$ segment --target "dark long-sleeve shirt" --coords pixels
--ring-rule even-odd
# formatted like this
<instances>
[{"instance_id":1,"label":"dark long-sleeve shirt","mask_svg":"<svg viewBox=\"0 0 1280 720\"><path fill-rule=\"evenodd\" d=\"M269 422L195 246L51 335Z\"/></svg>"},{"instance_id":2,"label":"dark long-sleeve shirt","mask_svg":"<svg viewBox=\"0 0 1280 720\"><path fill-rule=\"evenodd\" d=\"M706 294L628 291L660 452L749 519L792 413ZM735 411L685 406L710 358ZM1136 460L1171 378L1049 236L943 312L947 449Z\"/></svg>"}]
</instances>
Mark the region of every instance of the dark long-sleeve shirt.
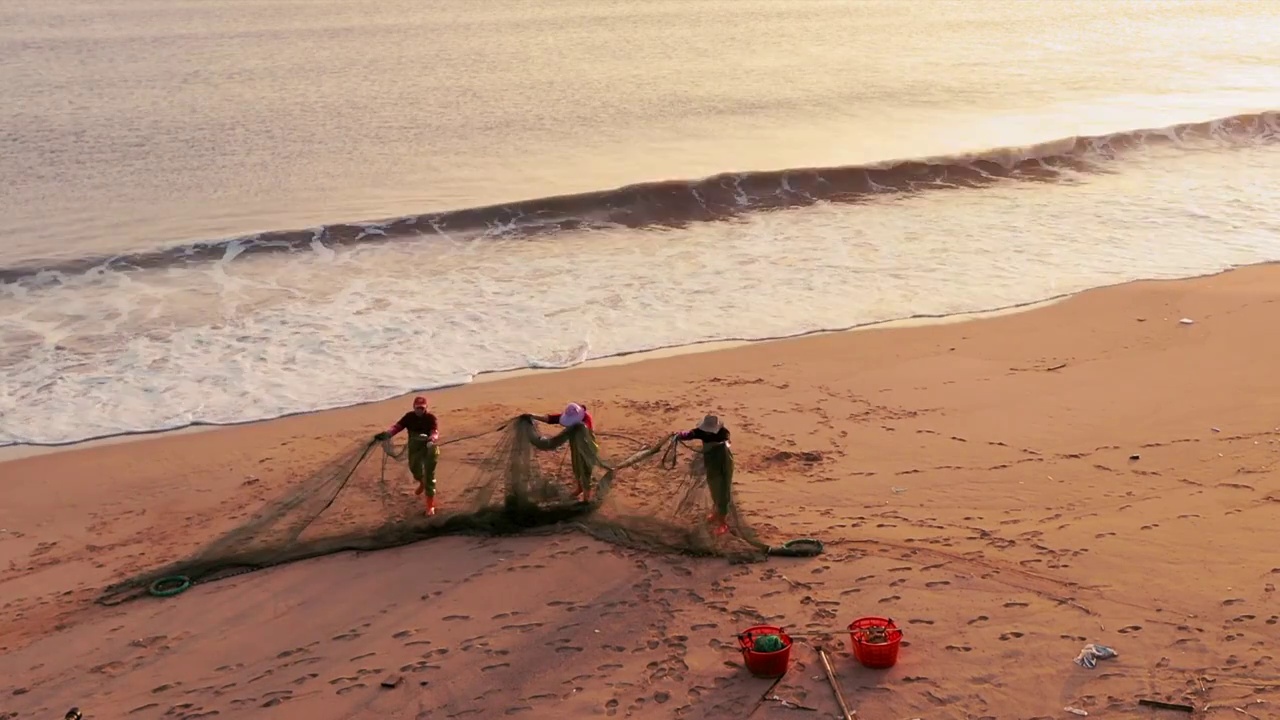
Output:
<instances>
[{"instance_id":1,"label":"dark long-sleeve shirt","mask_svg":"<svg viewBox=\"0 0 1280 720\"><path fill-rule=\"evenodd\" d=\"M730 432L727 427L722 427L715 433L710 433L697 428L679 433L679 437L683 440L689 440L694 439L702 441L704 444L721 443L725 443L729 441L730 437Z\"/></svg>"},{"instance_id":2,"label":"dark long-sleeve shirt","mask_svg":"<svg viewBox=\"0 0 1280 720\"><path fill-rule=\"evenodd\" d=\"M429 436L434 441L438 435L438 421L435 415L429 412L419 415L415 412L408 412L387 431L393 436L404 430L408 430L412 436L421 435Z\"/></svg>"}]
</instances>

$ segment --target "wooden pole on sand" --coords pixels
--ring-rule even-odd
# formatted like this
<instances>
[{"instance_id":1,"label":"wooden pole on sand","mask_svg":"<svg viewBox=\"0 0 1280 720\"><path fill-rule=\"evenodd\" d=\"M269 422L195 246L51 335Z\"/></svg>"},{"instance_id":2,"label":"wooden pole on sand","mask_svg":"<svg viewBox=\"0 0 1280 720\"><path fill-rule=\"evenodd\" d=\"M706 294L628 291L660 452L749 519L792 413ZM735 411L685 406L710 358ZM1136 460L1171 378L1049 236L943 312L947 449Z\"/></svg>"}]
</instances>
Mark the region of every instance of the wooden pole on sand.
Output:
<instances>
[{"instance_id":1,"label":"wooden pole on sand","mask_svg":"<svg viewBox=\"0 0 1280 720\"><path fill-rule=\"evenodd\" d=\"M819 653L827 676L838 704L842 713L843 720L853 720L854 713L849 709L838 684L830 661L824 649L819 649Z\"/></svg>"}]
</instances>

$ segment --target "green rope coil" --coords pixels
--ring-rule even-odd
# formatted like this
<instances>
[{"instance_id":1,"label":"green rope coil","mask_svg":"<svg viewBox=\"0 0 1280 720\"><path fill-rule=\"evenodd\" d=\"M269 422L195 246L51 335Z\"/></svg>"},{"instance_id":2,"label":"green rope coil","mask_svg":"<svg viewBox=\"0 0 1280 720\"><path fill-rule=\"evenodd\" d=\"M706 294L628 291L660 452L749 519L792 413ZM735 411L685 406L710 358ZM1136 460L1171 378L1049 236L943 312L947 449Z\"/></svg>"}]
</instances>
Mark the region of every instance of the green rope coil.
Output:
<instances>
[{"instance_id":1,"label":"green rope coil","mask_svg":"<svg viewBox=\"0 0 1280 720\"><path fill-rule=\"evenodd\" d=\"M764 653L776 652L784 649L785 645L781 637L775 634L769 634L760 636L755 638L753 646L754 651Z\"/></svg>"},{"instance_id":2,"label":"green rope coil","mask_svg":"<svg viewBox=\"0 0 1280 720\"><path fill-rule=\"evenodd\" d=\"M192 584L190 578L186 576L171 576L158 579L149 586L148 590L151 595L158 597L169 597L177 595L185 591L190 588Z\"/></svg>"}]
</instances>

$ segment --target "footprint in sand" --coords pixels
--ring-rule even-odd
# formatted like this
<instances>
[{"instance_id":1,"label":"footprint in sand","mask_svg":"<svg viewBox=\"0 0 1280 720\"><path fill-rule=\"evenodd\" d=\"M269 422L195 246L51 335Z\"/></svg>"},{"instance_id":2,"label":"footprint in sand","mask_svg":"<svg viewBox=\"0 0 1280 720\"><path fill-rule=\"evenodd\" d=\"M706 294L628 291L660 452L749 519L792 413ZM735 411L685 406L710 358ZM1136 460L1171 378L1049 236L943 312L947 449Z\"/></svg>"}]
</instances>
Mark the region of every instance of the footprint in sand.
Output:
<instances>
[{"instance_id":1,"label":"footprint in sand","mask_svg":"<svg viewBox=\"0 0 1280 720\"><path fill-rule=\"evenodd\" d=\"M882 604L890 603L901 599L901 597L897 595L892 595L892 596L881 598L878 602Z\"/></svg>"},{"instance_id":2,"label":"footprint in sand","mask_svg":"<svg viewBox=\"0 0 1280 720\"><path fill-rule=\"evenodd\" d=\"M1029 603L1018 601L1012 601L1004 604L1003 607L1008 608L1024 608L1029 607Z\"/></svg>"},{"instance_id":3,"label":"footprint in sand","mask_svg":"<svg viewBox=\"0 0 1280 720\"><path fill-rule=\"evenodd\" d=\"M341 688L337 690L337 694L341 696L358 689L368 687L363 683L358 683Z\"/></svg>"},{"instance_id":4,"label":"footprint in sand","mask_svg":"<svg viewBox=\"0 0 1280 720\"><path fill-rule=\"evenodd\" d=\"M989 616L980 615L975 618L967 622L968 625L972 625L981 622L985 622L990 620Z\"/></svg>"},{"instance_id":5,"label":"footprint in sand","mask_svg":"<svg viewBox=\"0 0 1280 720\"><path fill-rule=\"evenodd\" d=\"M1256 619L1256 616L1251 614L1244 614L1233 618L1233 622L1239 623L1248 621Z\"/></svg>"},{"instance_id":6,"label":"footprint in sand","mask_svg":"<svg viewBox=\"0 0 1280 720\"><path fill-rule=\"evenodd\" d=\"M1275 625L1280 622L1280 616L1273 615L1265 621L1267 625Z\"/></svg>"},{"instance_id":7,"label":"footprint in sand","mask_svg":"<svg viewBox=\"0 0 1280 720\"><path fill-rule=\"evenodd\" d=\"M927 619L918 619L914 618L907 621L911 624L915 624L934 625L935 621Z\"/></svg>"},{"instance_id":8,"label":"footprint in sand","mask_svg":"<svg viewBox=\"0 0 1280 720\"><path fill-rule=\"evenodd\" d=\"M1023 637L1024 633L1016 631L1011 631L1003 633L998 637L1002 641L1007 641L1013 639L1017 639Z\"/></svg>"},{"instance_id":9,"label":"footprint in sand","mask_svg":"<svg viewBox=\"0 0 1280 720\"><path fill-rule=\"evenodd\" d=\"M1225 607L1226 606L1231 606L1243 603L1245 600L1238 598L1230 598L1222 601L1221 605Z\"/></svg>"},{"instance_id":10,"label":"footprint in sand","mask_svg":"<svg viewBox=\"0 0 1280 720\"><path fill-rule=\"evenodd\" d=\"M265 694L261 699L265 701L260 706L265 708L277 706L293 698L291 691L274 691Z\"/></svg>"},{"instance_id":11,"label":"footprint in sand","mask_svg":"<svg viewBox=\"0 0 1280 720\"><path fill-rule=\"evenodd\" d=\"M954 645L947 645L944 649L951 651L962 652L966 653L972 651L972 647L966 645L962 646Z\"/></svg>"},{"instance_id":12,"label":"footprint in sand","mask_svg":"<svg viewBox=\"0 0 1280 720\"><path fill-rule=\"evenodd\" d=\"M931 588L950 585L950 581L944 580L937 581L931 581L926 583L926 587Z\"/></svg>"},{"instance_id":13,"label":"footprint in sand","mask_svg":"<svg viewBox=\"0 0 1280 720\"><path fill-rule=\"evenodd\" d=\"M472 616L462 615L449 615L442 618L443 621L461 621L470 620Z\"/></svg>"},{"instance_id":14,"label":"footprint in sand","mask_svg":"<svg viewBox=\"0 0 1280 720\"><path fill-rule=\"evenodd\" d=\"M488 672L510 667L510 664L505 662L492 665L485 666L481 668L481 672Z\"/></svg>"},{"instance_id":15,"label":"footprint in sand","mask_svg":"<svg viewBox=\"0 0 1280 720\"><path fill-rule=\"evenodd\" d=\"M508 631L514 631L524 633L542 627L544 623L536 622L531 623L515 624L502 626L501 630Z\"/></svg>"},{"instance_id":16,"label":"footprint in sand","mask_svg":"<svg viewBox=\"0 0 1280 720\"><path fill-rule=\"evenodd\" d=\"M1128 634L1142 630L1142 626L1138 625L1131 625L1122 628L1117 631L1121 634Z\"/></svg>"}]
</instances>

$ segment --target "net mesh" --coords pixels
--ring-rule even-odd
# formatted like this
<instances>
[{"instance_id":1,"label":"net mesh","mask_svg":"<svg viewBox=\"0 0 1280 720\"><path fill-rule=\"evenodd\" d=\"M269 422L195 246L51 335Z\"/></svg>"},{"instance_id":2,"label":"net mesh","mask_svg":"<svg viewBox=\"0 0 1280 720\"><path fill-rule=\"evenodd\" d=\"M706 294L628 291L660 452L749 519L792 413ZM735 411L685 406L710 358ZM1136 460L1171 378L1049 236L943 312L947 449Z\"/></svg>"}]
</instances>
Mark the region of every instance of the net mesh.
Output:
<instances>
[{"instance_id":1,"label":"net mesh","mask_svg":"<svg viewBox=\"0 0 1280 720\"><path fill-rule=\"evenodd\" d=\"M438 514L427 518L406 465L406 445L372 441L353 444L261 509L253 517L187 557L107 587L97 601L110 606L174 585L182 588L260 569L344 551L368 551L399 546L445 535L508 535L520 533L579 531L606 542L641 550L752 561L775 555L807 556L822 553L821 543L806 539L772 547L762 542L731 500L727 521L731 532L717 537L705 517L711 508L703 451L670 435L648 444L620 435L605 435L604 439L621 439L634 446L630 454L615 460L602 456L596 435L581 425L544 436L531 416L523 415L495 430L443 443L437 483ZM575 456L579 467L589 467L594 491L589 502L578 501L573 471ZM619 473L626 473L626 483L615 483Z\"/></svg>"}]
</instances>

